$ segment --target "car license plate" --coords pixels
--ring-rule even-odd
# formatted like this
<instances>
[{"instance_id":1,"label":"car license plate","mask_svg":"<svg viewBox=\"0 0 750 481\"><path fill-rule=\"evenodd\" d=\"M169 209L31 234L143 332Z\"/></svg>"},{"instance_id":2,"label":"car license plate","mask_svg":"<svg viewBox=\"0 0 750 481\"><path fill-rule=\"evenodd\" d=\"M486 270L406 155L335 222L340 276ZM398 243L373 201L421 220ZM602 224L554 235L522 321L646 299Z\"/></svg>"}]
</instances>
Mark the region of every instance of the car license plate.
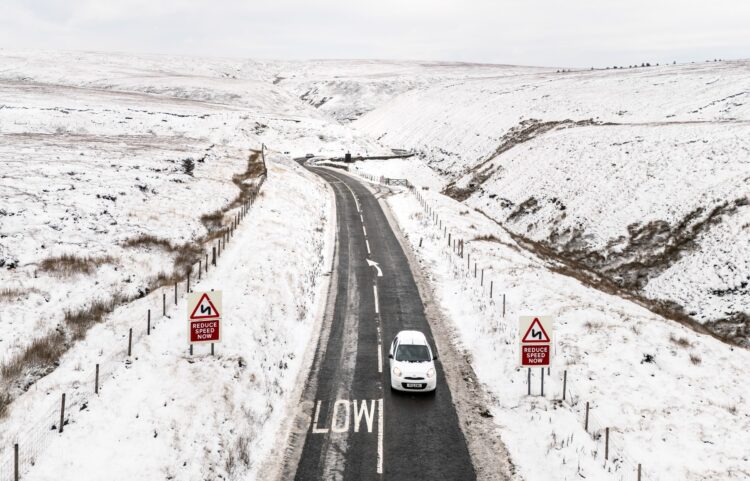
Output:
<instances>
[{"instance_id":1,"label":"car license plate","mask_svg":"<svg viewBox=\"0 0 750 481\"><path fill-rule=\"evenodd\" d=\"M424 387L424 384L420 383L406 383L406 388L420 388L420 389Z\"/></svg>"}]
</instances>

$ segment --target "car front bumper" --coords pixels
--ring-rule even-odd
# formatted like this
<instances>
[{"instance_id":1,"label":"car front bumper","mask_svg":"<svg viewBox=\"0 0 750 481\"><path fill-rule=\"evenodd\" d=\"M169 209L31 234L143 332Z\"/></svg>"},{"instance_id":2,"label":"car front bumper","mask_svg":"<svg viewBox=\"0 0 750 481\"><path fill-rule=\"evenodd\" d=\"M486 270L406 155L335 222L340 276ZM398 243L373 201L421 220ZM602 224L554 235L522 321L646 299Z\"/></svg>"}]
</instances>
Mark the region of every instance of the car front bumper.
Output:
<instances>
[{"instance_id":1,"label":"car front bumper","mask_svg":"<svg viewBox=\"0 0 750 481\"><path fill-rule=\"evenodd\" d=\"M403 377L399 377L391 373L391 387L396 390L407 392L426 392L436 390L436 377L428 378L417 380L407 379Z\"/></svg>"}]
</instances>

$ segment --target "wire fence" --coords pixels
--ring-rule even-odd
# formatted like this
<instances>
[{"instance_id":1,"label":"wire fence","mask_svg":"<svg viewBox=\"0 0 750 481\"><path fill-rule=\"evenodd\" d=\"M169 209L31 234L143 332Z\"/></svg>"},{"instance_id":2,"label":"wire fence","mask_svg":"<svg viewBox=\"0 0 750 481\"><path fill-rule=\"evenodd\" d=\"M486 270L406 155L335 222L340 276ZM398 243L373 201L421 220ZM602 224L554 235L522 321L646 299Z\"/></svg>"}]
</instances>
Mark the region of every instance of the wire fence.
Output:
<instances>
[{"instance_id":1,"label":"wire fence","mask_svg":"<svg viewBox=\"0 0 750 481\"><path fill-rule=\"evenodd\" d=\"M489 325L484 327L491 331L496 338L506 344L514 344L517 340L517 326L509 321L506 317L509 300L496 278L490 278L499 275L492 270L492 264L482 262L477 251L465 248L464 240L456 238L455 232L438 213L437 209L424 197L417 187L407 181L407 188L420 204L423 227L430 227L427 240L435 242L442 246L441 254L447 261L452 276L457 279L463 279L465 288L470 295L472 303ZM552 370L547 367L548 383L547 393L551 398L559 400L580 422L582 427L598 445L593 455L602 461L604 469L620 481L660 481L655 474L643 471L642 466L630 456L618 429L614 429L612 424L600 418L586 398L577 388L575 381L570 379L567 372L556 371L554 375L558 377L565 376L564 381L549 378ZM392 179L359 173L359 175L371 181L384 185L393 185Z\"/></svg>"},{"instance_id":2,"label":"wire fence","mask_svg":"<svg viewBox=\"0 0 750 481\"><path fill-rule=\"evenodd\" d=\"M77 414L88 409L91 398L114 383L120 370L128 368L132 362L133 347L144 340L167 317L183 295L191 291L191 287L208 273L210 265L215 266L224 249L233 236L237 227L247 214L256 198L252 198L234 210L229 225L216 233L210 248L199 261L191 265L183 281L155 290L146 297L150 302L147 318L139 321L139 326L126 326L128 331L122 331L123 342L109 352L99 363L84 370L80 379L67 386L64 392L53 396L37 417L37 421L30 425L26 424L4 437L6 445L0 447L0 481L16 481L23 478L38 462L42 455L50 456L49 450L55 439L64 436L66 427L75 421Z\"/></svg>"}]
</instances>

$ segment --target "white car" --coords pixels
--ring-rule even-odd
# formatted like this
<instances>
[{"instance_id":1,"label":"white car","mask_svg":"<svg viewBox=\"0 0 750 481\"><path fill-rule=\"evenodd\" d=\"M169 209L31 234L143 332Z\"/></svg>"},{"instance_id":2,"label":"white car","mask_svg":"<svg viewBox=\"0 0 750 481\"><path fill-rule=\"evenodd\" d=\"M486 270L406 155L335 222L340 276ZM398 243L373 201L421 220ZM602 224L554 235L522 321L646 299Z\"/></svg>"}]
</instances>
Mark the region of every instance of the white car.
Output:
<instances>
[{"instance_id":1,"label":"white car","mask_svg":"<svg viewBox=\"0 0 750 481\"><path fill-rule=\"evenodd\" d=\"M436 387L436 372L434 361L438 357L432 352L424 334L418 331L407 330L399 332L394 339L390 347L389 360L391 383L391 389L405 391L434 391Z\"/></svg>"}]
</instances>

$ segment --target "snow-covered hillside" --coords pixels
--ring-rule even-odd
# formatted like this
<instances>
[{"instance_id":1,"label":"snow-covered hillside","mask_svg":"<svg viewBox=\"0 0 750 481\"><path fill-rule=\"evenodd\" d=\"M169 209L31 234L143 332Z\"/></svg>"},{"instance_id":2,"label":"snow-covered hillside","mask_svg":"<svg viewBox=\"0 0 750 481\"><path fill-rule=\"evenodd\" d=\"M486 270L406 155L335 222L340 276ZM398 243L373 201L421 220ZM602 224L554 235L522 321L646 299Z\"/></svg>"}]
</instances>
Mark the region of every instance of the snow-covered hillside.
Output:
<instances>
[{"instance_id":1,"label":"snow-covered hillside","mask_svg":"<svg viewBox=\"0 0 750 481\"><path fill-rule=\"evenodd\" d=\"M676 316L688 315L720 335L745 343L750 337L750 80L750 61L738 61L631 69L538 74L517 78L481 79L414 90L365 115L353 125L387 144L417 150L422 161L441 177L449 194L486 214L515 233L551 248L576 268L593 270L619 286L651 299ZM376 174L380 167L373 162L369 171Z\"/></svg>"},{"instance_id":2,"label":"snow-covered hillside","mask_svg":"<svg viewBox=\"0 0 750 481\"><path fill-rule=\"evenodd\" d=\"M551 69L483 64L434 62L321 60L301 62L280 62L274 83L285 88L326 115L343 123L350 122L406 92L416 89L423 89L437 84L462 83L470 79L506 77L546 71Z\"/></svg>"}]
</instances>

